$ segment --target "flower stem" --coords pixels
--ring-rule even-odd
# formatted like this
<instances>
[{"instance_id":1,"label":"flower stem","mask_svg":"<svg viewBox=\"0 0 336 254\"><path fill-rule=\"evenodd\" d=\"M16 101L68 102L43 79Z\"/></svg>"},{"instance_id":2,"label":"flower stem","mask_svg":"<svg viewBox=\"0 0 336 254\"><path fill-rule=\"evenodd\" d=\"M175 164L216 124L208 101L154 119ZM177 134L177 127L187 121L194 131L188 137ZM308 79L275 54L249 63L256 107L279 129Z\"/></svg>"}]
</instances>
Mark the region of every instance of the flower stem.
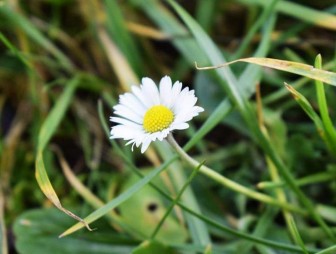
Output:
<instances>
[{"instance_id":1,"label":"flower stem","mask_svg":"<svg viewBox=\"0 0 336 254\"><path fill-rule=\"evenodd\" d=\"M287 210L302 214L303 215L307 215L306 211L298 207L285 202L282 202L267 195L253 190L237 183L229 179L218 173L212 169L204 165L201 165L199 172L203 174L217 182L222 185L232 190L264 203L280 207ZM167 138L168 143L174 148L183 160L184 160L194 168L201 164L195 160L186 153L177 143L170 133Z\"/></svg>"}]
</instances>

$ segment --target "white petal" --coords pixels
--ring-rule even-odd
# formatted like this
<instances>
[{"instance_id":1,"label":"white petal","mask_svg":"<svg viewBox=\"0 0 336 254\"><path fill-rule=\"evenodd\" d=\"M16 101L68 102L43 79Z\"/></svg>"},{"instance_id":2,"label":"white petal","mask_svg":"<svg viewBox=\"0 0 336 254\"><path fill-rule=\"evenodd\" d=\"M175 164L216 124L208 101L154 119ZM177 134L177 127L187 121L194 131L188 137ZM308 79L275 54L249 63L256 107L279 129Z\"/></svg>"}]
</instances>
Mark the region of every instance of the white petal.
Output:
<instances>
[{"instance_id":1,"label":"white petal","mask_svg":"<svg viewBox=\"0 0 336 254\"><path fill-rule=\"evenodd\" d=\"M150 108L152 105L150 100L149 102L146 96L145 96L143 92L140 88L136 86L132 86L132 88L131 88L134 95L145 105L146 109Z\"/></svg>"},{"instance_id":2,"label":"white petal","mask_svg":"<svg viewBox=\"0 0 336 254\"><path fill-rule=\"evenodd\" d=\"M117 123L130 127L140 130L142 130L142 125L140 124L138 124L126 119L118 117L112 117L109 119L113 122Z\"/></svg>"},{"instance_id":3,"label":"white petal","mask_svg":"<svg viewBox=\"0 0 336 254\"><path fill-rule=\"evenodd\" d=\"M123 105L119 104L115 106L114 107L114 114L118 115L130 120L139 124L142 124L143 122L143 117L137 114L129 108Z\"/></svg>"},{"instance_id":4,"label":"white petal","mask_svg":"<svg viewBox=\"0 0 336 254\"><path fill-rule=\"evenodd\" d=\"M161 141L168 136L169 132L170 134L170 129L166 129L162 131L161 131L157 137L158 140Z\"/></svg>"},{"instance_id":5,"label":"white petal","mask_svg":"<svg viewBox=\"0 0 336 254\"><path fill-rule=\"evenodd\" d=\"M140 136L144 135L144 132L141 130L136 129L128 126L122 125L119 125L112 127L110 134L111 134L110 138L114 139L119 138L123 138L121 139L128 140L133 139Z\"/></svg>"},{"instance_id":6,"label":"white petal","mask_svg":"<svg viewBox=\"0 0 336 254\"><path fill-rule=\"evenodd\" d=\"M200 107L194 106L187 111L183 111L178 113L175 117L174 122L177 123L185 122L189 121L194 117L198 115L199 113L204 111L204 109Z\"/></svg>"},{"instance_id":7,"label":"white petal","mask_svg":"<svg viewBox=\"0 0 336 254\"><path fill-rule=\"evenodd\" d=\"M154 133L150 134L151 138L152 141L158 140L157 139L161 141L166 137L167 137L167 136L170 131L170 129L164 129L164 130Z\"/></svg>"},{"instance_id":8,"label":"white petal","mask_svg":"<svg viewBox=\"0 0 336 254\"><path fill-rule=\"evenodd\" d=\"M166 76L162 78L160 82L160 98L161 104L171 109L173 97L172 96L172 82L169 76Z\"/></svg>"},{"instance_id":9,"label":"white petal","mask_svg":"<svg viewBox=\"0 0 336 254\"><path fill-rule=\"evenodd\" d=\"M133 93L127 93L125 94L120 96L120 104L124 105L132 110L137 114L141 116L143 116L144 115L147 108L146 107L141 101L140 99L136 97Z\"/></svg>"},{"instance_id":10,"label":"white petal","mask_svg":"<svg viewBox=\"0 0 336 254\"><path fill-rule=\"evenodd\" d=\"M153 80L149 78L142 78L142 84L141 88L144 95L147 101L148 100L151 104L151 106L157 105L160 104L160 100L158 88L157 87Z\"/></svg>"},{"instance_id":11,"label":"white petal","mask_svg":"<svg viewBox=\"0 0 336 254\"><path fill-rule=\"evenodd\" d=\"M174 96L175 100L172 106L172 110L175 112L179 112L177 111L182 109L179 109L187 104L183 103L185 102L185 98L187 95L189 91L189 87L188 89L187 87L183 89L178 95Z\"/></svg>"},{"instance_id":12,"label":"white petal","mask_svg":"<svg viewBox=\"0 0 336 254\"><path fill-rule=\"evenodd\" d=\"M142 142L141 151L141 153L144 153L146 151L150 144L152 140L148 137Z\"/></svg>"},{"instance_id":13,"label":"white petal","mask_svg":"<svg viewBox=\"0 0 336 254\"><path fill-rule=\"evenodd\" d=\"M180 93L182 88L182 83L178 81L176 81L173 86L172 91L172 97L175 101L177 97Z\"/></svg>"},{"instance_id":14,"label":"white petal","mask_svg":"<svg viewBox=\"0 0 336 254\"><path fill-rule=\"evenodd\" d=\"M184 122L180 123L174 123L172 124L172 128L177 130L181 130L189 128L189 124L188 124Z\"/></svg>"}]
</instances>

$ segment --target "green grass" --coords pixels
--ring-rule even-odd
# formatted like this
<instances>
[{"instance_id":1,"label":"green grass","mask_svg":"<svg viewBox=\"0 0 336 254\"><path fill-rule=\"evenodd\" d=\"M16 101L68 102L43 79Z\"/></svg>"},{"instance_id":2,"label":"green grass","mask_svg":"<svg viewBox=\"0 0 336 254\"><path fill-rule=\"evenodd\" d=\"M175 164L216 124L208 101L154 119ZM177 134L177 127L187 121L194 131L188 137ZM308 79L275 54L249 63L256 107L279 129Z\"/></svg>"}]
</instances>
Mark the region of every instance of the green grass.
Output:
<instances>
[{"instance_id":1,"label":"green grass","mask_svg":"<svg viewBox=\"0 0 336 254\"><path fill-rule=\"evenodd\" d=\"M259 0L203 1L146 0L108 1L37 0L32 4L22 1L13 6L9 0L0 5L0 180L0 253L44 253L52 248L53 253L317 253L334 253L336 248L336 191L335 68L334 32L336 28L335 5L328 1L263 1ZM149 77L158 82L166 74L195 90L199 104L206 111L192 120L188 130L173 132L174 138L152 144L145 154L128 146L122 141L109 139L111 109L118 101L118 96L139 83L142 77Z\"/></svg>"}]
</instances>

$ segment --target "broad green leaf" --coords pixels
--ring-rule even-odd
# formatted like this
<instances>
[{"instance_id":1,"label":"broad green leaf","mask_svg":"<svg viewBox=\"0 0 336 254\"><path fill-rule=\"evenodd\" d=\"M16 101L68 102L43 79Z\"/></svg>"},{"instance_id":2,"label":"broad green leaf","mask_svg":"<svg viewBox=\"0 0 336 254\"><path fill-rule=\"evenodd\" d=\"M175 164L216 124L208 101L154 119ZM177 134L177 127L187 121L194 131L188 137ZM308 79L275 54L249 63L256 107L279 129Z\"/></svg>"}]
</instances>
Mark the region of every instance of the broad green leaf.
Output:
<instances>
[{"instance_id":1,"label":"broad green leaf","mask_svg":"<svg viewBox=\"0 0 336 254\"><path fill-rule=\"evenodd\" d=\"M133 195L139 191L146 185L156 176L161 172L172 162L178 157L174 156L159 167L152 171L146 176L133 185L126 191L121 194L114 199L92 213L84 219L84 222L88 224L98 219L106 214L116 207L124 202L128 199L132 197ZM60 237L63 237L72 233L84 227L83 223L79 222L71 227L69 229L62 233Z\"/></svg>"},{"instance_id":2,"label":"broad green leaf","mask_svg":"<svg viewBox=\"0 0 336 254\"><path fill-rule=\"evenodd\" d=\"M166 212L167 208L163 202L161 195L149 185L145 186L126 201L121 204L118 208L120 213L121 220L135 230L142 234L145 238L149 238ZM179 224L176 218L175 219L171 214L164 222L155 239L160 242L168 244L185 242L187 238L187 232L184 226ZM138 181L139 177L132 174L122 188L122 192L128 189ZM164 183L160 179L156 178L151 181L159 186L164 186Z\"/></svg>"},{"instance_id":3,"label":"broad green leaf","mask_svg":"<svg viewBox=\"0 0 336 254\"><path fill-rule=\"evenodd\" d=\"M16 249L22 254L43 254L47 253L58 254L89 254L93 253L98 254L106 254L111 253L120 254L124 253L126 254L130 253L134 245L125 237L122 234L114 232L105 221L95 225L99 230L92 232L85 231L80 234L70 236L66 238L60 239L57 236L64 228L69 227L72 223L72 219L52 207L48 209L41 209L28 211L17 218L14 224L14 229Z\"/></svg>"}]
</instances>

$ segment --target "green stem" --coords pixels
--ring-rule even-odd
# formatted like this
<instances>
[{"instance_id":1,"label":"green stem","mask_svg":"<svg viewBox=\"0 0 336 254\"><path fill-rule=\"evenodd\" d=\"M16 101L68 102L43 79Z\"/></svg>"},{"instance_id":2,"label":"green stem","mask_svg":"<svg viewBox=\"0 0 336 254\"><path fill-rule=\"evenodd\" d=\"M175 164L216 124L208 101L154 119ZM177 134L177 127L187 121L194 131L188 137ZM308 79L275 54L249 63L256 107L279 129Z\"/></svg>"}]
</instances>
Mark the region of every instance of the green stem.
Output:
<instances>
[{"instance_id":1,"label":"green stem","mask_svg":"<svg viewBox=\"0 0 336 254\"><path fill-rule=\"evenodd\" d=\"M303 215L307 215L306 211L305 211L296 206L287 203L281 202L267 195L258 192L237 183L221 175L212 169L204 165L201 165L199 172L203 174L217 182L222 185L232 190L245 195L249 197L257 200L261 202L269 204L280 207L287 210L299 213ZM192 167L196 167L201 164L195 160L191 157L177 144L175 140L171 134L169 134L167 140L171 146L175 149L182 159L189 163Z\"/></svg>"}]
</instances>

